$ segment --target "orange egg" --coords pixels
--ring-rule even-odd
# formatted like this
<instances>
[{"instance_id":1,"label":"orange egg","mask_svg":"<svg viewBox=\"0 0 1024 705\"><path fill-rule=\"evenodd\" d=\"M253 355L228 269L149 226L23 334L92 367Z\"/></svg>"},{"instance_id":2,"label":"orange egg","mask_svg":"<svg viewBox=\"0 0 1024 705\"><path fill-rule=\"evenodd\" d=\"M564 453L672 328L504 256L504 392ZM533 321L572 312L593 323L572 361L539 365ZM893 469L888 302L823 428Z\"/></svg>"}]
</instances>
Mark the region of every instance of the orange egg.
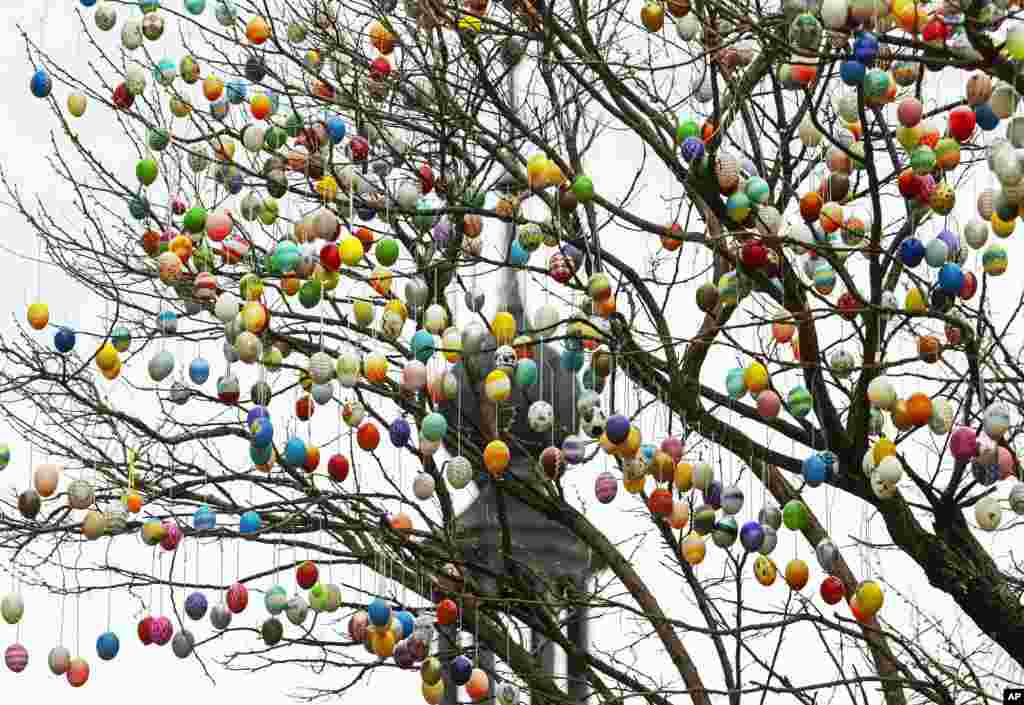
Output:
<instances>
[{"instance_id":1,"label":"orange egg","mask_svg":"<svg viewBox=\"0 0 1024 705\"><path fill-rule=\"evenodd\" d=\"M373 451L378 447L380 440L380 433L376 426L373 422L367 421L360 426L357 432L357 441L361 449L367 451Z\"/></svg>"},{"instance_id":2,"label":"orange egg","mask_svg":"<svg viewBox=\"0 0 1024 705\"><path fill-rule=\"evenodd\" d=\"M412 522L410 517L404 512L399 512L390 519L390 525L393 530L404 532L412 531Z\"/></svg>"},{"instance_id":3,"label":"orange egg","mask_svg":"<svg viewBox=\"0 0 1024 705\"><path fill-rule=\"evenodd\" d=\"M932 415L933 408L929 397L922 393L914 393L907 401L907 407L909 416L912 423L917 426L921 426L928 423Z\"/></svg>"},{"instance_id":4,"label":"orange egg","mask_svg":"<svg viewBox=\"0 0 1024 705\"><path fill-rule=\"evenodd\" d=\"M249 41L257 45L263 44L270 36L271 32L270 26L264 18L256 16L252 18L247 25L246 30L246 36Z\"/></svg>"},{"instance_id":5,"label":"orange egg","mask_svg":"<svg viewBox=\"0 0 1024 705\"><path fill-rule=\"evenodd\" d=\"M30 325L34 330L42 330L48 325L49 319L49 315L48 306L43 303L33 303L28 307L27 318Z\"/></svg>"},{"instance_id":6,"label":"orange egg","mask_svg":"<svg viewBox=\"0 0 1024 705\"><path fill-rule=\"evenodd\" d=\"M934 336L926 335L918 339L918 353L922 360L929 363L934 363L939 361L941 349L941 344L938 338Z\"/></svg>"},{"instance_id":7,"label":"orange egg","mask_svg":"<svg viewBox=\"0 0 1024 705\"><path fill-rule=\"evenodd\" d=\"M891 410L891 415L893 423L897 430L904 431L908 430L914 426L907 404L906 400L897 400Z\"/></svg>"},{"instance_id":8,"label":"orange egg","mask_svg":"<svg viewBox=\"0 0 1024 705\"><path fill-rule=\"evenodd\" d=\"M376 21L371 24L369 32L369 37L371 45L383 54L388 55L395 49L395 36L379 22Z\"/></svg>"},{"instance_id":9,"label":"orange egg","mask_svg":"<svg viewBox=\"0 0 1024 705\"><path fill-rule=\"evenodd\" d=\"M482 700L488 696L489 690L489 679L486 673L482 670L478 668L474 668L471 673L470 679L465 686L467 696L473 701L477 701Z\"/></svg>"},{"instance_id":10,"label":"orange egg","mask_svg":"<svg viewBox=\"0 0 1024 705\"><path fill-rule=\"evenodd\" d=\"M510 461L510 452L508 446L502 441L498 440L494 440L487 445L484 452L484 463L488 471L492 476L497 477L502 476L507 468Z\"/></svg>"},{"instance_id":11,"label":"orange egg","mask_svg":"<svg viewBox=\"0 0 1024 705\"><path fill-rule=\"evenodd\" d=\"M142 496L135 492L129 492L124 499L124 503L128 512L133 514L137 513L141 510L143 503Z\"/></svg>"},{"instance_id":12,"label":"orange egg","mask_svg":"<svg viewBox=\"0 0 1024 705\"><path fill-rule=\"evenodd\" d=\"M320 452L319 448L313 445L309 444L306 450L306 459L304 465L304 469L308 472L312 473L317 469L320 463Z\"/></svg>"},{"instance_id":13,"label":"orange egg","mask_svg":"<svg viewBox=\"0 0 1024 705\"><path fill-rule=\"evenodd\" d=\"M483 225L481 216L474 214L466 214L463 219L463 229L466 236L472 238L478 237L481 234Z\"/></svg>"},{"instance_id":14,"label":"orange egg","mask_svg":"<svg viewBox=\"0 0 1024 705\"><path fill-rule=\"evenodd\" d=\"M809 579L809 569L807 563L800 559L793 559L787 564L784 575L786 582L792 590L797 591L802 590L806 585Z\"/></svg>"},{"instance_id":15,"label":"orange egg","mask_svg":"<svg viewBox=\"0 0 1024 705\"><path fill-rule=\"evenodd\" d=\"M217 100L222 96L224 89L224 84L222 80L215 76L208 76L203 83L203 92L208 101L213 102Z\"/></svg>"},{"instance_id":16,"label":"orange egg","mask_svg":"<svg viewBox=\"0 0 1024 705\"><path fill-rule=\"evenodd\" d=\"M374 235L367 227L360 227L355 230L353 234L364 246L364 250L367 249L374 244L375 240Z\"/></svg>"},{"instance_id":17,"label":"orange egg","mask_svg":"<svg viewBox=\"0 0 1024 705\"><path fill-rule=\"evenodd\" d=\"M821 197L816 191L811 191L804 194L800 199L799 205L801 216L808 222L816 220L819 218L823 204Z\"/></svg>"},{"instance_id":18,"label":"orange egg","mask_svg":"<svg viewBox=\"0 0 1024 705\"><path fill-rule=\"evenodd\" d=\"M281 281L281 289L289 296L295 296L301 287L301 280L297 277L292 275L283 277Z\"/></svg>"},{"instance_id":19,"label":"orange egg","mask_svg":"<svg viewBox=\"0 0 1024 705\"><path fill-rule=\"evenodd\" d=\"M609 318L612 314L616 312L616 301L614 296L610 296L602 301L594 303L594 307L595 313L599 316L605 319ZM598 341L592 341L596 345Z\"/></svg>"},{"instance_id":20,"label":"orange egg","mask_svg":"<svg viewBox=\"0 0 1024 705\"><path fill-rule=\"evenodd\" d=\"M270 98L264 94L255 94L250 101L250 111L253 117L258 120L264 120L270 115L272 108L272 104Z\"/></svg>"},{"instance_id":21,"label":"orange egg","mask_svg":"<svg viewBox=\"0 0 1024 705\"><path fill-rule=\"evenodd\" d=\"M171 240L168 247L170 251L176 254L183 264L187 263L193 251L193 244L191 238L183 234L179 234Z\"/></svg>"}]
</instances>

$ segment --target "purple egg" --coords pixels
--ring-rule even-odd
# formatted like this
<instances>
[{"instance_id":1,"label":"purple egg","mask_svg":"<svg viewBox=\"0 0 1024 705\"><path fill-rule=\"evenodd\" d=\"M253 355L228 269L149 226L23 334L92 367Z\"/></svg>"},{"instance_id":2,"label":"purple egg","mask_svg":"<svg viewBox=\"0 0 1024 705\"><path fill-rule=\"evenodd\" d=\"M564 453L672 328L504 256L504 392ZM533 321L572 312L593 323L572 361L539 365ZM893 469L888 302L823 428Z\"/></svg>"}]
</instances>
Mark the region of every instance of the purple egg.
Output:
<instances>
[{"instance_id":1,"label":"purple egg","mask_svg":"<svg viewBox=\"0 0 1024 705\"><path fill-rule=\"evenodd\" d=\"M396 645L393 652L393 656L396 664L401 668L406 669L412 669L415 665L415 659L408 645L407 641L403 640Z\"/></svg>"},{"instance_id":2,"label":"purple egg","mask_svg":"<svg viewBox=\"0 0 1024 705\"><path fill-rule=\"evenodd\" d=\"M607 419L605 432L610 442L617 445L622 443L627 439L631 425L629 420L626 416L619 414L614 414Z\"/></svg>"},{"instance_id":3,"label":"purple egg","mask_svg":"<svg viewBox=\"0 0 1024 705\"><path fill-rule=\"evenodd\" d=\"M432 233L435 243L439 245L444 245L449 239L451 230L449 221L446 216L439 219L432 229Z\"/></svg>"},{"instance_id":4,"label":"purple egg","mask_svg":"<svg viewBox=\"0 0 1024 705\"><path fill-rule=\"evenodd\" d=\"M208 602L204 594L200 592L193 592L187 597L184 608L187 615L193 620L201 620L205 615L208 608Z\"/></svg>"},{"instance_id":5,"label":"purple egg","mask_svg":"<svg viewBox=\"0 0 1024 705\"><path fill-rule=\"evenodd\" d=\"M562 449L562 453L565 460L568 464L577 464L583 461L585 454L585 439L574 435L570 435L563 440Z\"/></svg>"},{"instance_id":6,"label":"purple egg","mask_svg":"<svg viewBox=\"0 0 1024 705\"><path fill-rule=\"evenodd\" d=\"M577 269L581 266L583 259L583 252L571 244L565 243L562 246L562 253L572 261Z\"/></svg>"},{"instance_id":7,"label":"purple egg","mask_svg":"<svg viewBox=\"0 0 1024 705\"><path fill-rule=\"evenodd\" d=\"M955 260L960 247L960 241L958 236L948 229L944 229L938 234L937 238L945 242L948 248L949 256L949 260Z\"/></svg>"},{"instance_id":8,"label":"purple egg","mask_svg":"<svg viewBox=\"0 0 1024 705\"><path fill-rule=\"evenodd\" d=\"M951 435L949 444L951 452L956 460L961 461L966 461L972 459L978 454L979 448L976 432L969 427L961 426L954 430Z\"/></svg>"},{"instance_id":9,"label":"purple egg","mask_svg":"<svg viewBox=\"0 0 1024 705\"><path fill-rule=\"evenodd\" d=\"M717 510L721 508L723 486L721 482L717 480L712 480L705 491L703 493L705 503Z\"/></svg>"},{"instance_id":10,"label":"purple egg","mask_svg":"<svg viewBox=\"0 0 1024 705\"><path fill-rule=\"evenodd\" d=\"M763 545L765 534L764 529L760 523L756 521L748 521L741 526L740 535L740 541L744 548L749 552L757 551Z\"/></svg>"},{"instance_id":11,"label":"purple egg","mask_svg":"<svg viewBox=\"0 0 1024 705\"><path fill-rule=\"evenodd\" d=\"M613 501L617 495L618 487L618 482L614 475L609 471L605 471L599 474L595 482L595 493L597 500L603 504L607 504Z\"/></svg>"},{"instance_id":12,"label":"purple egg","mask_svg":"<svg viewBox=\"0 0 1024 705\"><path fill-rule=\"evenodd\" d=\"M404 418L398 417L389 425L389 434L392 445L399 447L404 447L409 441L411 434L411 426Z\"/></svg>"}]
</instances>

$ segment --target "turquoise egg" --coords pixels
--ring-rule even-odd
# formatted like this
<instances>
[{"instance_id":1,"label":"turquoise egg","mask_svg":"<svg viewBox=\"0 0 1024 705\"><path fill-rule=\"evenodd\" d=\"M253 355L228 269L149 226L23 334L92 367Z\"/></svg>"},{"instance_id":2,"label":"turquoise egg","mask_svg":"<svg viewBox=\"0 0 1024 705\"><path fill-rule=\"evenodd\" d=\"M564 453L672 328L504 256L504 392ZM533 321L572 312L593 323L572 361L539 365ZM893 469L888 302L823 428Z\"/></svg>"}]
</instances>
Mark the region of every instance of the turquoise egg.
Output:
<instances>
[{"instance_id":1,"label":"turquoise egg","mask_svg":"<svg viewBox=\"0 0 1024 705\"><path fill-rule=\"evenodd\" d=\"M732 399L741 399L747 392L746 384L744 378L744 368L733 368L726 374L726 386L727 392Z\"/></svg>"},{"instance_id":2,"label":"turquoise egg","mask_svg":"<svg viewBox=\"0 0 1024 705\"><path fill-rule=\"evenodd\" d=\"M815 289L822 295L828 295L833 291L836 281L836 275L831 265L826 262L822 262L815 266L813 281Z\"/></svg>"},{"instance_id":3,"label":"turquoise egg","mask_svg":"<svg viewBox=\"0 0 1024 705\"><path fill-rule=\"evenodd\" d=\"M193 15L199 15L205 10L206 4L206 0L185 0L185 7L186 11Z\"/></svg>"},{"instance_id":4,"label":"turquoise egg","mask_svg":"<svg viewBox=\"0 0 1024 705\"><path fill-rule=\"evenodd\" d=\"M791 390L788 397L787 403L790 413L796 417L801 418L807 415L812 409L812 399L810 393L802 386L798 386Z\"/></svg>"},{"instance_id":5,"label":"turquoise egg","mask_svg":"<svg viewBox=\"0 0 1024 705\"><path fill-rule=\"evenodd\" d=\"M514 384L518 387L528 387L533 385L537 382L538 376L538 368L535 361L529 358L519 359L516 365L514 375Z\"/></svg>"},{"instance_id":6,"label":"turquoise egg","mask_svg":"<svg viewBox=\"0 0 1024 705\"><path fill-rule=\"evenodd\" d=\"M286 609L288 604L289 598L285 588L280 585L275 585L266 592L264 599L265 606L268 612L272 615L278 615Z\"/></svg>"},{"instance_id":7,"label":"turquoise egg","mask_svg":"<svg viewBox=\"0 0 1024 705\"><path fill-rule=\"evenodd\" d=\"M414 335L411 342L411 347L414 357L421 362L426 363L433 355L435 351L435 344L434 335L425 329L420 329Z\"/></svg>"},{"instance_id":8,"label":"turquoise egg","mask_svg":"<svg viewBox=\"0 0 1024 705\"><path fill-rule=\"evenodd\" d=\"M765 179L756 176L749 179L746 184L745 192L750 201L756 204L763 204L769 201L771 196L770 188L768 183Z\"/></svg>"},{"instance_id":9,"label":"turquoise egg","mask_svg":"<svg viewBox=\"0 0 1024 705\"><path fill-rule=\"evenodd\" d=\"M436 442L441 440L447 432L448 425L444 416L436 411L425 416L420 425L420 434L427 440Z\"/></svg>"}]
</instances>

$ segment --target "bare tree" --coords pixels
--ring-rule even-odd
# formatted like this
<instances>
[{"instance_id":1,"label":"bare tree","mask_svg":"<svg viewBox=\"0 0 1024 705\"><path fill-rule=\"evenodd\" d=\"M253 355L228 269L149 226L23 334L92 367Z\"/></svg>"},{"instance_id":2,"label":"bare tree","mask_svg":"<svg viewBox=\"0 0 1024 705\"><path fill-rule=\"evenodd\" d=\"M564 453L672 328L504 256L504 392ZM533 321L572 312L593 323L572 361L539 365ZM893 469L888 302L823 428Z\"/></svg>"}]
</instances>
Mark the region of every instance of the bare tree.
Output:
<instances>
[{"instance_id":1,"label":"bare tree","mask_svg":"<svg viewBox=\"0 0 1024 705\"><path fill-rule=\"evenodd\" d=\"M173 640L175 654L245 671L296 663L323 677L305 698L346 695L379 669L421 667L425 699L547 703L710 702L990 702L1022 678L1024 622L1018 561L978 533L1013 531L1001 508L1024 512L1015 442L1024 378L1016 339L1021 292L1002 281L1007 251L989 237L1012 234L1021 197L1016 6L855 2L607 2L520 0L505 2L270 0L185 0L184 9L103 2L76 14L91 57L72 67L55 62L26 34L35 94L49 101L57 126L49 166L69 197L60 209L16 189L6 164L3 182L46 259L99 304L94 325L67 328L35 303L16 334L0 340L0 409L38 462L0 513L0 535L16 585L73 597L103 592L138 598L143 641ZM78 123L98 112L118 125L115 154L84 139ZM225 554L256 544L259 567L225 576ZM260 624L244 605L248 591L262 594L271 616ZM889 574L901 558L927 597ZM987 168L997 176L993 188L973 187ZM935 596L948 597L956 620L945 618Z\"/></svg>"}]
</instances>

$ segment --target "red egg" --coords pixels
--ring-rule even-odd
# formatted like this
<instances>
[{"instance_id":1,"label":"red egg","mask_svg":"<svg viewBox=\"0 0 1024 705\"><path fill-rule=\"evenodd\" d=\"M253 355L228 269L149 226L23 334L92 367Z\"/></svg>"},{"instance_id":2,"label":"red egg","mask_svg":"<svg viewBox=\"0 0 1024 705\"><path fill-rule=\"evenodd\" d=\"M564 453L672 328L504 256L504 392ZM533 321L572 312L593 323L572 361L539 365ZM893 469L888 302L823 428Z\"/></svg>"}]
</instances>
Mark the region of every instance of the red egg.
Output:
<instances>
[{"instance_id":1,"label":"red egg","mask_svg":"<svg viewBox=\"0 0 1024 705\"><path fill-rule=\"evenodd\" d=\"M973 272L968 271L964 273L964 278L963 283L957 295L964 301L970 300L976 292L978 287L977 278Z\"/></svg>"},{"instance_id":2,"label":"red egg","mask_svg":"<svg viewBox=\"0 0 1024 705\"><path fill-rule=\"evenodd\" d=\"M319 577L318 568L314 562L307 560L300 564L296 570L296 581L301 588L308 590L312 588L316 583Z\"/></svg>"},{"instance_id":3,"label":"red egg","mask_svg":"<svg viewBox=\"0 0 1024 705\"><path fill-rule=\"evenodd\" d=\"M243 583L234 583L229 589L227 595L227 605L230 611L235 614L241 613L247 607L249 598L247 589Z\"/></svg>"},{"instance_id":4,"label":"red egg","mask_svg":"<svg viewBox=\"0 0 1024 705\"><path fill-rule=\"evenodd\" d=\"M437 622L443 626L449 626L456 623L458 616L458 608L456 604L453 600L447 598L440 601L437 606L436 612Z\"/></svg>"},{"instance_id":5,"label":"red egg","mask_svg":"<svg viewBox=\"0 0 1024 705\"><path fill-rule=\"evenodd\" d=\"M419 170L419 177L421 190L423 194L428 194L433 190L435 183L435 177L432 170L429 165L423 164Z\"/></svg>"},{"instance_id":6,"label":"red egg","mask_svg":"<svg viewBox=\"0 0 1024 705\"><path fill-rule=\"evenodd\" d=\"M820 593L822 598L827 604L832 605L836 604L845 597L845 588L841 580L835 576L828 576L822 582L820 588Z\"/></svg>"},{"instance_id":7,"label":"red egg","mask_svg":"<svg viewBox=\"0 0 1024 705\"><path fill-rule=\"evenodd\" d=\"M661 516L668 516L672 513L673 503L672 494L670 490L663 488L659 488L654 490L648 498L648 509L654 514Z\"/></svg>"},{"instance_id":8,"label":"red egg","mask_svg":"<svg viewBox=\"0 0 1024 705\"><path fill-rule=\"evenodd\" d=\"M851 292L847 291L842 294L837 301L840 315L846 320L854 320L862 308L856 297Z\"/></svg>"},{"instance_id":9,"label":"red egg","mask_svg":"<svg viewBox=\"0 0 1024 705\"><path fill-rule=\"evenodd\" d=\"M121 83L115 88L112 99L114 106L119 109L126 110L131 107L134 101L134 95L129 92L126 83Z\"/></svg>"},{"instance_id":10,"label":"red egg","mask_svg":"<svg viewBox=\"0 0 1024 705\"><path fill-rule=\"evenodd\" d=\"M299 419L304 421L309 419L313 414L315 409L312 398L308 395L305 395L296 401L295 410L296 408L296 415Z\"/></svg>"},{"instance_id":11,"label":"red egg","mask_svg":"<svg viewBox=\"0 0 1024 705\"><path fill-rule=\"evenodd\" d=\"M344 455L338 454L333 454L329 460L328 465L328 475L336 482L344 482L349 474L349 461Z\"/></svg>"},{"instance_id":12,"label":"red egg","mask_svg":"<svg viewBox=\"0 0 1024 705\"><path fill-rule=\"evenodd\" d=\"M349 144L349 148L353 161L361 162L367 159L369 151L369 144L366 139L360 136L357 136L352 138Z\"/></svg>"},{"instance_id":13,"label":"red egg","mask_svg":"<svg viewBox=\"0 0 1024 705\"><path fill-rule=\"evenodd\" d=\"M147 616L138 622L137 633L140 640L144 645L150 645L152 642L152 627L155 620L152 616Z\"/></svg>"},{"instance_id":14,"label":"red egg","mask_svg":"<svg viewBox=\"0 0 1024 705\"><path fill-rule=\"evenodd\" d=\"M340 271L341 262L339 249L337 245L333 243L328 243L320 250L320 262L325 269L332 272Z\"/></svg>"},{"instance_id":15,"label":"red egg","mask_svg":"<svg viewBox=\"0 0 1024 705\"><path fill-rule=\"evenodd\" d=\"M744 244L741 251L741 259L744 266L749 269L760 269L768 262L768 248L759 240L751 240Z\"/></svg>"},{"instance_id":16,"label":"red egg","mask_svg":"<svg viewBox=\"0 0 1024 705\"><path fill-rule=\"evenodd\" d=\"M949 112L949 131L952 137L961 143L967 141L974 132L976 124L976 117L974 111L965 106L960 106Z\"/></svg>"}]
</instances>

